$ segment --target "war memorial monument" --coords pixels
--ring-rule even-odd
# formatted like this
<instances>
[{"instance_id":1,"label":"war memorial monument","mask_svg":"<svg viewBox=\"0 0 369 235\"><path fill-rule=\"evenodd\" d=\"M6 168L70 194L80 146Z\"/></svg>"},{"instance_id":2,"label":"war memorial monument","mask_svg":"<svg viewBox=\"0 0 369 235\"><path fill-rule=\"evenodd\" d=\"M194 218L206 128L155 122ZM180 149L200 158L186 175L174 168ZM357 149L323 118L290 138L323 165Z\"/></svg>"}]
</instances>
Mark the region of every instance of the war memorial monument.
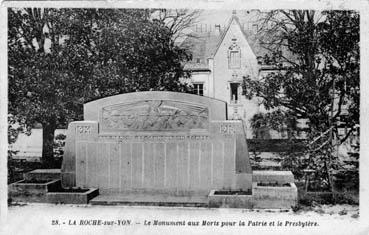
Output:
<instances>
[{"instance_id":1,"label":"war memorial monument","mask_svg":"<svg viewBox=\"0 0 369 235\"><path fill-rule=\"evenodd\" d=\"M20 200L57 203L127 204L150 205L165 205L255 208L290 208L297 204L297 191L292 173L284 171L252 171L250 163L245 131L242 121L226 119L226 103L220 100L183 93L150 91L123 94L92 101L84 105L84 120L70 123L68 128L65 152L61 172L52 174L52 171L37 171L28 173L28 178L38 173L39 178L48 178L49 182L37 186L37 183L29 184L22 181L9 185L9 192L12 197ZM43 191L41 193L37 191L40 187Z\"/></svg>"}]
</instances>

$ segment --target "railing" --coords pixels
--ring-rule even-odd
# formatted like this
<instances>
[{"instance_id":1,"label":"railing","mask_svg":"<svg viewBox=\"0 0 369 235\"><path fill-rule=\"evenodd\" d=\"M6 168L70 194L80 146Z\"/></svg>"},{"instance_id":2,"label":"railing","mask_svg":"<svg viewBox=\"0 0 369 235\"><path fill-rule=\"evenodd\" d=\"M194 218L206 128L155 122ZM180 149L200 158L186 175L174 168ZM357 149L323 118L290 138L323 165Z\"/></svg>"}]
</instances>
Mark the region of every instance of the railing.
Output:
<instances>
[{"instance_id":1,"label":"railing","mask_svg":"<svg viewBox=\"0 0 369 235\"><path fill-rule=\"evenodd\" d=\"M228 106L228 118L231 119L242 119L243 114L244 112L244 108L242 104L238 101L231 101L229 105Z\"/></svg>"},{"instance_id":2,"label":"railing","mask_svg":"<svg viewBox=\"0 0 369 235\"><path fill-rule=\"evenodd\" d=\"M241 102L238 100L232 99L234 100L230 100L229 104L234 105L241 105Z\"/></svg>"}]
</instances>

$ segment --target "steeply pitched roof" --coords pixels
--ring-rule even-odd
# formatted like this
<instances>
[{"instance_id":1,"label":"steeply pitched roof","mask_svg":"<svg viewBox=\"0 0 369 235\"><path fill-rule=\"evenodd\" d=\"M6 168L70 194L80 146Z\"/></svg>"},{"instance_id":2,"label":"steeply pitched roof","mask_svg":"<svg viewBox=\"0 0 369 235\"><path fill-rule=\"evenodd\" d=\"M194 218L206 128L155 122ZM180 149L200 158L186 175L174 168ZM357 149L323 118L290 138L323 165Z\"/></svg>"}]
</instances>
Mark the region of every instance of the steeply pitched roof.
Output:
<instances>
[{"instance_id":1,"label":"steeply pitched roof","mask_svg":"<svg viewBox=\"0 0 369 235\"><path fill-rule=\"evenodd\" d=\"M186 48L192 53L192 61L186 63L185 68L191 70L205 69L209 69L207 59L213 57L213 52L215 49L219 39L219 36L213 34L207 33L193 33L186 38L181 45L181 47Z\"/></svg>"},{"instance_id":2,"label":"steeply pitched roof","mask_svg":"<svg viewBox=\"0 0 369 235\"><path fill-rule=\"evenodd\" d=\"M213 54L215 55L224 39L224 38L228 31L232 23L232 21L236 21L236 22L240 28L242 32L246 39L247 41L247 36L244 32L244 31L241 26L239 22L238 17L233 14L228 23L227 26L219 39L215 50Z\"/></svg>"},{"instance_id":3,"label":"steeply pitched roof","mask_svg":"<svg viewBox=\"0 0 369 235\"><path fill-rule=\"evenodd\" d=\"M197 71L206 69L209 70L207 59L214 57L224 38L231 25L232 21L235 20L239 26L243 34L248 42L256 57L260 56L264 56L265 54L269 54L269 51L261 47L257 39L256 35L252 35L245 32L242 27L237 16L233 15L232 16L225 29L218 34L214 32L198 33L193 33L190 35L182 42L181 47L186 48L192 52L193 60L185 64L185 69L188 70Z\"/></svg>"}]
</instances>

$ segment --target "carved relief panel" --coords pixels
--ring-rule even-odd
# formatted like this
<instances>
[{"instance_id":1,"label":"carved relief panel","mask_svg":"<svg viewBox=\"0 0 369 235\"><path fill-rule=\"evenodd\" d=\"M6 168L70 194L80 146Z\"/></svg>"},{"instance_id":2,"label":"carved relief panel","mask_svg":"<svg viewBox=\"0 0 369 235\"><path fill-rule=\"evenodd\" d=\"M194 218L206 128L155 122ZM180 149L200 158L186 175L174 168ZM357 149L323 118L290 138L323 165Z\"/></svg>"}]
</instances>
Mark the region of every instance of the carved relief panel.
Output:
<instances>
[{"instance_id":1,"label":"carved relief panel","mask_svg":"<svg viewBox=\"0 0 369 235\"><path fill-rule=\"evenodd\" d=\"M101 128L104 130L143 130L148 131L153 130L157 131L164 130L178 130L201 129L207 129L209 122L209 113L208 108L194 104L177 101L165 100L145 100L129 103L125 103L104 107L102 108L100 118Z\"/></svg>"}]
</instances>

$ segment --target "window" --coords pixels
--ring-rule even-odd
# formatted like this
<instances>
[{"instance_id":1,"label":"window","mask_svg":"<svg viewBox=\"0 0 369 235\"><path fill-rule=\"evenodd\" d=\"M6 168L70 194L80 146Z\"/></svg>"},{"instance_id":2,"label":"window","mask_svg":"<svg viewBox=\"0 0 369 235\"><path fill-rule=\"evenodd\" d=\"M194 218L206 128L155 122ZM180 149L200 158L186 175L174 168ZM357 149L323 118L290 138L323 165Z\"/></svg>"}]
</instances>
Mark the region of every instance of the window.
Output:
<instances>
[{"instance_id":1,"label":"window","mask_svg":"<svg viewBox=\"0 0 369 235\"><path fill-rule=\"evenodd\" d=\"M197 95L203 96L204 85L201 83L195 83L197 84L193 84L194 88L193 93Z\"/></svg>"},{"instance_id":2,"label":"window","mask_svg":"<svg viewBox=\"0 0 369 235\"><path fill-rule=\"evenodd\" d=\"M240 68L241 64L241 54L240 49L236 43L236 39L232 39L233 43L232 44L229 48L228 55L229 68L233 69L236 68Z\"/></svg>"},{"instance_id":3,"label":"window","mask_svg":"<svg viewBox=\"0 0 369 235\"><path fill-rule=\"evenodd\" d=\"M232 68L240 68L240 52L238 51L230 51L230 56L229 67Z\"/></svg>"}]
</instances>

